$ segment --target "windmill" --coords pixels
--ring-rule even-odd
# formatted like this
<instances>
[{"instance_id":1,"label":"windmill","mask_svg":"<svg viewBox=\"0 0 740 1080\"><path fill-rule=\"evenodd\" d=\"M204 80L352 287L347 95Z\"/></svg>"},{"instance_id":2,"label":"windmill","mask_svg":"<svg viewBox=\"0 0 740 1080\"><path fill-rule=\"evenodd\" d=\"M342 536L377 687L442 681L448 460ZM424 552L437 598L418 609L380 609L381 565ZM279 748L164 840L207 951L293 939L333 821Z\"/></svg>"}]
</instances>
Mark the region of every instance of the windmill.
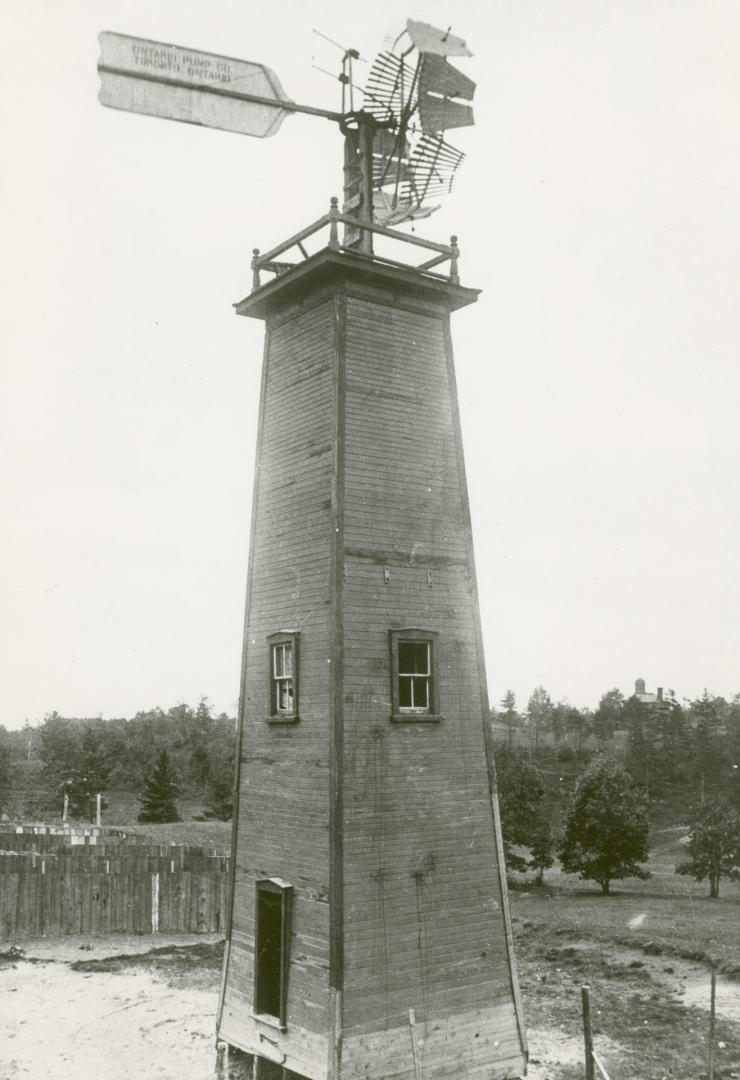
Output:
<instances>
[{"instance_id":1,"label":"windmill","mask_svg":"<svg viewBox=\"0 0 740 1080\"><path fill-rule=\"evenodd\" d=\"M477 302L478 291L459 283L456 237L444 246L393 227L431 214L434 201L449 193L464 155L447 141L448 130L472 124L474 85L448 58L470 55L464 40L410 19L401 35L373 59L363 87L354 80L357 50L342 49L342 106L337 113L293 102L266 66L105 32L100 38L101 101L107 106L266 138L276 134L288 114L303 113L336 123L344 136L344 206L333 198L329 213L262 254L254 248L252 292L234 306L237 314L266 322L242 658L229 890L223 909L227 940L217 1020L218 1072L222 1080L341 1080L509 1078L522 1076L527 1053L509 913L451 335L451 313ZM373 236L405 243L405 262L373 252ZM328 244L312 253L308 239L328 228ZM303 261L283 262L284 253L297 249Z\"/></svg>"},{"instance_id":2,"label":"windmill","mask_svg":"<svg viewBox=\"0 0 740 1080\"><path fill-rule=\"evenodd\" d=\"M448 193L464 154L447 144L443 134L449 129L473 124L474 83L450 64L447 57L472 55L462 39L410 18L391 48L376 56L364 87L355 84L353 61L360 59L357 49L345 49L342 58L342 106L340 112L299 104L286 95L276 74L264 65L110 32L101 32L98 70L101 77L100 102L109 107L261 137L275 136L286 116L294 112L337 122L345 138L344 169L344 213L357 218L358 222L394 225L430 215L435 208L428 201ZM372 252L372 234L348 225L344 243ZM354 102L362 94L365 107L355 111Z\"/></svg>"},{"instance_id":3,"label":"windmill","mask_svg":"<svg viewBox=\"0 0 740 1080\"><path fill-rule=\"evenodd\" d=\"M395 224L431 214L436 207L428 206L428 200L450 192L455 174L465 155L444 141L444 134L448 129L474 124L472 102L476 84L449 63L447 56L472 56L463 40L410 19L390 50L380 52L372 64L364 91L364 116L351 116L343 121L350 147L360 143L363 125L377 125L372 148L373 219L385 224ZM357 199L356 193L345 190L345 208L355 208ZM360 186L360 177L351 176L350 185ZM362 174L362 160L358 145L356 152L361 163L357 171Z\"/></svg>"}]
</instances>

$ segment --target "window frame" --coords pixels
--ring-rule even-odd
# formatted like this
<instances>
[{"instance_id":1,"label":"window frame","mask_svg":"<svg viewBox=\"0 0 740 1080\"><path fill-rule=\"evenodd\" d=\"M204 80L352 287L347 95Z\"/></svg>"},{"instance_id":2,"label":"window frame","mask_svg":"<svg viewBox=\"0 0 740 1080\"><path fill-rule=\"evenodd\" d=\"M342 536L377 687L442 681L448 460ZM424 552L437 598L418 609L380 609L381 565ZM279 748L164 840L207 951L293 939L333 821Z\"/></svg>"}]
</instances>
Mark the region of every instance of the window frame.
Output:
<instances>
[{"instance_id":1,"label":"window frame","mask_svg":"<svg viewBox=\"0 0 740 1080\"><path fill-rule=\"evenodd\" d=\"M438 632L417 627L392 628L389 632L391 683L391 720L396 723L417 722L438 722L443 719L440 708L438 658ZM399 679L401 675L399 661L399 645L407 642L415 644L424 643L428 645L429 669L428 682L429 704L425 709L400 705L400 690Z\"/></svg>"},{"instance_id":2,"label":"window frame","mask_svg":"<svg viewBox=\"0 0 740 1080\"><path fill-rule=\"evenodd\" d=\"M298 631L279 631L267 636L268 654L268 667L269 677L268 696L269 708L268 721L273 724L288 723L296 723L299 719L299 645L300 635ZM293 703L291 710L281 710L278 706L277 678L275 672L275 665L276 647L287 644L291 645L292 657L292 676Z\"/></svg>"},{"instance_id":3,"label":"window frame","mask_svg":"<svg viewBox=\"0 0 740 1080\"><path fill-rule=\"evenodd\" d=\"M252 1017L257 1020L275 1027L283 1031L287 1030L287 1004L288 976L290 960L289 951L292 923L293 885L279 878L266 878L255 881L255 931L254 954L253 1003ZM279 1014L260 1011L261 997L264 988L261 984L260 955L260 893L280 894L280 952L279 963L280 975L279 998Z\"/></svg>"}]
</instances>

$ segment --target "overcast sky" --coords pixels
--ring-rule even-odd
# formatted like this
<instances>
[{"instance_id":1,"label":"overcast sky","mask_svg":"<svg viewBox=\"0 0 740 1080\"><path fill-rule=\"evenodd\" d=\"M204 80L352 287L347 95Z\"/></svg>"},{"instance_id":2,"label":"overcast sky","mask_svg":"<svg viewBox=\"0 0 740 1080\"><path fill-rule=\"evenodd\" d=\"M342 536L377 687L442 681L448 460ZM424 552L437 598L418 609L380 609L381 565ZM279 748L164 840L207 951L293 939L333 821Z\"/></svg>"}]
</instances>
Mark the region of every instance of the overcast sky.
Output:
<instances>
[{"instance_id":1,"label":"overcast sky","mask_svg":"<svg viewBox=\"0 0 740 1080\"><path fill-rule=\"evenodd\" d=\"M1 722L12 728L54 709L65 715L118 716L207 696L219 711L236 709L263 327L234 315L231 305L250 290L250 248L268 248L321 214L341 186L341 139L334 125L319 119L289 116L275 138L260 140L112 111L97 103L97 32L107 29L267 63L296 101L338 109L338 84L312 68L313 27L370 58L409 16L448 27L468 40L475 57L454 62L477 82L476 127L449 136L467 154L453 198L418 230L434 240L460 234L462 283L484 289L479 304L452 317L491 697L496 702L510 686L523 706L536 684L583 707L614 685L628 692L637 676L686 696L740 691L739 309L740 255L740 7L735 0L430 0L404 12L394 3L198 0L2 0L0 4L2 450L3 559ZM338 69L339 53L320 45L316 62Z\"/></svg>"}]
</instances>

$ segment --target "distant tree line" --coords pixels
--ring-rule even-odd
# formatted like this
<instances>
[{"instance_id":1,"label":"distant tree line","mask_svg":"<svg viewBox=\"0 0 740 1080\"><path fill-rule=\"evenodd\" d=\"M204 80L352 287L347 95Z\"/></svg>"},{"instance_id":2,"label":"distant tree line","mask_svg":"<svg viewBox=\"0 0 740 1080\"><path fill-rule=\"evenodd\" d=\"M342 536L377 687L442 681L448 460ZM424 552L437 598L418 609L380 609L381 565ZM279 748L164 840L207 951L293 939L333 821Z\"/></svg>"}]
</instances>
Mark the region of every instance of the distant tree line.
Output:
<instances>
[{"instance_id":1,"label":"distant tree line","mask_svg":"<svg viewBox=\"0 0 740 1080\"><path fill-rule=\"evenodd\" d=\"M509 870L536 872L538 881L557 855L564 870L597 882L606 894L613 879L646 876L641 864L647 859L649 815L667 815L687 826L687 855L675 871L709 883L709 897L718 897L721 879L740 880L740 694L730 701L708 693L680 705L673 692L646 700L635 695L625 698L617 688L604 693L595 711L575 709L564 702L555 705L544 687L536 688L523 714L517 710L514 694L509 690L493 714L499 741L496 758L504 846Z\"/></svg>"},{"instance_id":2,"label":"distant tree line","mask_svg":"<svg viewBox=\"0 0 740 1080\"><path fill-rule=\"evenodd\" d=\"M94 809L95 794L119 790L143 795L165 753L167 773L175 791L182 791L203 799L203 816L229 820L231 811L235 731L235 720L225 714L214 715L205 698L195 708L182 703L167 709L157 708L139 712L132 719L71 718L50 712L38 726L27 725L20 731L8 732L0 727L0 809L7 809L12 789L17 792L20 777L32 793L36 810L58 813L66 793L71 817L88 819ZM20 807L27 814L31 807Z\"/></svg>"},{"instance_id":3,"label":"distant tree line","mask_svg":"<svg viewBox=\"0 0 740 1080\"><path fill-rule=\"evenodd\" d=\"M525 710L518 710L513 692L507 691L498 707L491 712L500 733L499 737L509 748L524 747L535 758L553 748L558 761L588 761L596 749L609 751L621 762L651 802L664 801L677 794L692 802L723 797L740 812L740 693L729 700L705 691L701 697L680 703L671 689L660 700L645 702L634 695L626 697L616 687L603 694L595 710L572 707L567 701L555 702L541 685L532 692Z\"/></svg>"}]
</instances>

